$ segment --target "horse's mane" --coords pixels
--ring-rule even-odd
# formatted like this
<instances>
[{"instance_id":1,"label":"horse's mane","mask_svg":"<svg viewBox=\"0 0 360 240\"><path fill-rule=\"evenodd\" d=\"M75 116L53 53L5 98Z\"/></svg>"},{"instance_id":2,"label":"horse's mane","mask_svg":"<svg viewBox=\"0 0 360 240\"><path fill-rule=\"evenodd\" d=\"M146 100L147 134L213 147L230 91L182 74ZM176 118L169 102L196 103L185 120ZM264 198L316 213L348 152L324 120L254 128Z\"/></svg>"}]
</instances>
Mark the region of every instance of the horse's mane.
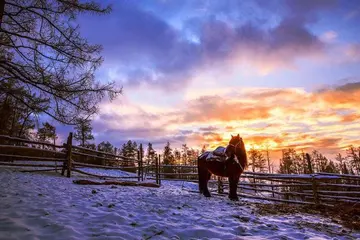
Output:
<instances>
[{"instance_id":1,"label":"horse's mane","mask_svg":"<svg viewBox=\"0 0 360 240\"><path fill-rule=\"evenodd\" d=\"M241 149L239 154L238 155L240 156L237 156L238 160L243 166L244 169L247 165L248 167L248 162L247 155L244 143L241 138L240 149Z\"/></svg>"}]
</instances>

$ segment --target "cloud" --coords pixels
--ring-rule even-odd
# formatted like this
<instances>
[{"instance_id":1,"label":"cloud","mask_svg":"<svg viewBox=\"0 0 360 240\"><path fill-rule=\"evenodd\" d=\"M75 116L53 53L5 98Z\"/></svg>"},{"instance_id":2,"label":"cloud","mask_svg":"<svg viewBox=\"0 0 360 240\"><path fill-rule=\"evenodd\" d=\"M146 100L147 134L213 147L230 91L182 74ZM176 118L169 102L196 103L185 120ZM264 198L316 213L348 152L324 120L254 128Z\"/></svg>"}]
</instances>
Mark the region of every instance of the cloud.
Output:
<instances>
[{"instance_id":1,"label":"cloud","mask_svg":"<svg viewBox=\"0 0 360 240\"><path fill-rule=\"evenodd\" d=\"M353 108L357 109L358 103L358 97L360 93L360 82L352 82L337 86L332 88L322 89L318 94L314 95L314 99L318 100L323 101L327 104L331 105L334 108Z\"/></svg>"},{"instance_id":2,"label":"cloud","mask_svg":"<svg viewBox=\"0 0 360 240\"><path fill-rule=\"evenodd\" d=\"M189 102L186 107L187 111L178 113L179 117L178 118L181 123L201 122L212 121L225 121L240 120L261 119L265 119L270 116L269 113L270 107L263 107L261 106L255 107L251 105L240 102L233 102L229 99L223 98L219 96L206 96Z\"/></svg>"},{"instance_id":3,"label":"cloud","mask_svg":"<svg viewBox=\"0 0 360 240\"><path fill-rule=\"evenodd\" d=\"M345 49L345 56L346 56L348 60L353 61L360 61L360 43L355 43L353 44L349 44Z\"/></svg>"},{"instance_id":4,"label":"cloud","mask_svg":"<svg viewBox=\"0 0 360 240\"><path fill-rule=\"evenodd\" d=\"M207 126L209 127L201 127L200 126L199 131L209 132L207 131L216 131L220 129L217 127L211 126Z\"/></svg>"},{"instance_id":5,"label":"cloud","mask_svg":"<svg viewBox=\"0 0 360 240\"><path fill-rule=\"evenodd\" d=\"M325 42L331 42L335 40L338 36L337 32L333 31L326 31L328 32L324 32L320 37L321 40Z\"/></svg>"},{"instance_id":6,"label":"cloud","mask_svg":"<svg viewBox=\"0 0 360 240\"><path fill-rule=\"evenodd\" d=\"M182 7L177 10L179 4L159 3L139 5L135 2L119 1L114 4L114 10L111 15L101 19L82 18L83 33L89 40L103 45L105 62L102 69L102 76L122 83L129 87L144 84L168 90L176 90L185 88L194 77L203 69L239 66L239 64L247 64L255 66L260 73L266 73L281 68L296 68L296 60L304 58L315 58L322 55L324 51L324 43L307 28L306 24L315 19L316 13L331 6L331 1L279 1L287 9L278 16L279 20L276 24L264 27L261 21L255 20L251 16L240 21L235 21L233 16L242 16L245 6L249 11L259 7L254 4L249 3L250 7L245 4L220 4L215 2L194 4L202 9L205 5L208 10L205 14L194 14L193 10L194 5L190 0ZM173 12L178 18L179 26L175 27L169 15L163 13L165 8L169 12ZM272 9L271 4L265 4L260 5ZM187 11L191 16L185 18Z\"/></svg>"}]
</instances>

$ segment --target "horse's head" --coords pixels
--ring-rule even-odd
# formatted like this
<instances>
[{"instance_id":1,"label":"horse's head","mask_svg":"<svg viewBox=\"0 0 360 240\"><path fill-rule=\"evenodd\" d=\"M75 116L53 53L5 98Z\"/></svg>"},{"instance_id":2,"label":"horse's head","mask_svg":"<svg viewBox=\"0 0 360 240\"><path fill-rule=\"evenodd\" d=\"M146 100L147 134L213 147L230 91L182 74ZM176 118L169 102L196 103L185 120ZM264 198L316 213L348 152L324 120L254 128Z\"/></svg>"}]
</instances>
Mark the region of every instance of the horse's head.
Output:
<instances>
[{"instance_id":1,"label":"horse's head","mask_svg":"<svg viewBox=\"0 0 360 240\"><path fill-rule=\"evenodd\" d=\"M228 157L232 157L235 155L238 159L240 161L246 164L247 166L247 159L245 147L243 140L238 133L236 136L232 136L231 134L231 140L230 138L229 144L226 148L225 153Z\"/></svg>"}]
</instances>

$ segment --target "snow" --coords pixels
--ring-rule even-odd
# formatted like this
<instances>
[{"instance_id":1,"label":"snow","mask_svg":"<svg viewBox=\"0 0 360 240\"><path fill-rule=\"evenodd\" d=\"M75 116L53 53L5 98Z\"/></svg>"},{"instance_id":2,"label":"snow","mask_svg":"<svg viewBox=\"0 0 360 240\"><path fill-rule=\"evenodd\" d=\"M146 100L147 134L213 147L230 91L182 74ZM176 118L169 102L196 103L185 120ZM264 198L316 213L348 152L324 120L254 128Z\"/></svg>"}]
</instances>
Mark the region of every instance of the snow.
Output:
<instances>
[{"instance_id":1,"label":"snow","mask_svg":"<svg viewBox=\"0 0 360 240\"><path fill-rule=\"evenodd\" d=\"M19 173L18 168L0 167L0 239L154 239L305 239L353 239L360 238L360 232L351 232L347 229L320 216L304 214L295 214L275 216L262 216L255 213L254 200L243 199L238 202L232 202L225 197L215 196L207 198L191 191L197 190L197 183L163 181L160 188L76 185L71 182L75 179L91 179L77 174L70 178L66 178L54 173ZM86 169L95 173L101 172L112 175L119 173L123 176L133 175L119 171Z\"/></svg>"}]
</instances>

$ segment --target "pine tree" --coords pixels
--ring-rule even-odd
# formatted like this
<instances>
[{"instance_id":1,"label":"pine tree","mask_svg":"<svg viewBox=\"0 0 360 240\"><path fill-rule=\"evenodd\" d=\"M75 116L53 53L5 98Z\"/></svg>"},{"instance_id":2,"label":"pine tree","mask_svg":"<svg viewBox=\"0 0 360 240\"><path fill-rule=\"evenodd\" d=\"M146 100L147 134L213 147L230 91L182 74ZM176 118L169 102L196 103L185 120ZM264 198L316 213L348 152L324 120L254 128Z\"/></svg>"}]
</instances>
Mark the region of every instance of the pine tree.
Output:
<instances>
[{"instance_id":1,"label":"pine tree","mask_svg":"<svg viewBox=\"0 0 360 240\"><path fill-rule=\"evenodd\" d=\"M249 166L251 166L252 171L255 172L255 171L264 172L266 169L266 160L263 155L260 151L255 149L253 147L249 150L248 155L249 153L249 162L250 160Z\"/></svg>"},{"instance_id":2,"label":"pine tree","mask_svg":"<svg viewBox=\"0 0 360 240\"><path fill-rule=\"evenodd\" d=\"M28 106L18 99L13 97L7 90L11 88L16 88L16 91L24 95L28 93L26 91L24 88L15 86L13 81L9 80L7 83L6 81L2 82L0 77L0 134L5 135L14 136L22 138L31 139L31 132L35 126L34 116L38 113L36 110L30 109ZM34 95L33 101L36 103L37 99Z\"/></svg>"},{"instance_id":3,"label":"pine tree","mask_svg":"<svg viewBox=\"0 0 360 240\"><path fill-rule=\"evenodd\" d=\"M47 122L46 122L42 124L44 126L38 130L37 135L38 140L45 142L51 142L52 139L52 142L55 142L55 140L57 137L56 132L56 128Z\"/></svg>"},{"instance_id":4,"label":"pine tree","mask_svg":"<svg viewBox=\"0 0 360 240\"><path fill-rule=\"evenodd\" d=\"M343 173L343 164L345 160L344 156L343 158L342 156L339 152L336 156L336 160L338 161L338 171L341 173Z\"/></svg>"},{"instance_id":5,"label":"pine tree","mask_svg":"<svg viewBox=\"0 0 360 240\"><path fill-rule=\"evenodd\" d=\"M347 149L347 153L349 160L349 161L351 165L351 169L354 173L356 171L357 174L360 174L360 146L359 148L353 147L355 146L351 146Z\"/></svg>"},{"instance_id":6,"label":"pine tree","mask_svg":"<svg viewBox=\"0 0 360 240\"><path fill-rule=\"evenodd\" d=\"M136 160L137 160L137 154L138 150L137 148L137 144L135 141L133 142L130 140L128 140L128 142L123 144L120 152L121 154L119 155L126 157L126 158L130 158ZM130 167L134 167L134 171L136 171L135 166L135 161L127 160L121 162L121 166Z\"/></svg>"},{"instance_id":7,"label":"pine tree","mask_svg":"<svg viewBox=\"0 0 360 240\"><path fill-rule=\"evenodd\" d=\"M182 163L183 165L187 165L189 161L188 161L189 159L189 155L188 157L189 152L189 148L188 148L187 144L183 144L181 150L181 157Z\"/></svg>"},{"instance_id":8,"label":"pine tree","mask_svg":"<svg viewBox=\"0 0 360 240\"><path fill-rule=\"evenodd\" d=\"M199 155L199 151L192 148L188 150L188 161L190 166L196 166L197 162L197 158Z\"/></svg>"},{"instance_id":9,"label":"pine tree","mask_svg":"<svg viewBox=\"0 0 360 240\"><path fill-rule=\"evenodd\" d=\"M43 127L38 129L37 135L37 139L40 141L45 142L52 142L54 145L57 138L56 129L56 128L47 122L42 124L43 126ZM44 149L44 146L43 147Z\"/></svg>"},{"instance_id":10,"label":"pine tree","mask_svg":"<svg viewBox=\"0 0 360 240\"><path fill-rule=\"evenodd\" d=\"M174 156L172 150L168 141L164 148L163 157L163 164L166 165L174 165ZM169 166L165 166L164 168L164 172L167 173L174 173L174 171L173 167ZM170 178L174 176L169 176Z\"/></svg>"},{"instance_id":11,"label":"pine tree","mask_svg":"<svg viewBox=\"0 0 360 240\"><path fill-rule=\"evenodd\" d=\"M296 155L296 154L295 150L290 148L291 149L283 150L282 151L282 157L280 160L280 164L279 173L286 174L288 174L295 173L294 160L294 155Z\"/></svg>"},{"instance_id":12,"label":"pine tree","mask_svg":"<svg viewBox=\"0 0 360 240\"><path fill-rule=\"evenodd\" d=\"M88 141L90 140L94 140L94 136L92 135L92 131L91 120L87 119L78 119L77 126L76 124L75 130L74 139L80 142L80 146L85 147L87 147L89 143Z\"/></svg>"},{"instance_id":13,"label":"pine tree","mask_svg":"<svg viewBox=\"0 0 360 240\"><path fill-rule=\"evenodd\" d=\"M180 164L181 162L181 152L177 149L175 147L174 154L174 161L175 163Z\"/></svg>"},{"instance_id":14,"label":"pine tree","mask_svg":"<svg viewBox=\"0 0 360 240\"><path fill-rule=\"evenodd\" d=\"M154 165L155 163L156 152L153 148L152 143L148 143L148 148L147 146L146 154L145 158L147 165Z\"/></svg>"},{"instance_id":15,"label":"pine tree","mask_svg":"<svg viewBox=\"0 0 360 240\"><path fill-rule=\"evenodd\" d=\"M172 151L173 151L171 147L170 146L170 142L167 142L167 143L164 148L163 157L163 164L168 165L174 164L174 156Z\"/></svg>"},{"instance_id":16,"label":"pine tree","mask_svg":"<svg viewBox=\"0 0 360 240\"><path fill-rule=\"evenodd\" d=\"M114 154L114 147L110 142L106 141L107 142L103 141L102 142L98 144L97 149L99 151L105 152L108 153Z\"/></svg>"}]
</instances>

